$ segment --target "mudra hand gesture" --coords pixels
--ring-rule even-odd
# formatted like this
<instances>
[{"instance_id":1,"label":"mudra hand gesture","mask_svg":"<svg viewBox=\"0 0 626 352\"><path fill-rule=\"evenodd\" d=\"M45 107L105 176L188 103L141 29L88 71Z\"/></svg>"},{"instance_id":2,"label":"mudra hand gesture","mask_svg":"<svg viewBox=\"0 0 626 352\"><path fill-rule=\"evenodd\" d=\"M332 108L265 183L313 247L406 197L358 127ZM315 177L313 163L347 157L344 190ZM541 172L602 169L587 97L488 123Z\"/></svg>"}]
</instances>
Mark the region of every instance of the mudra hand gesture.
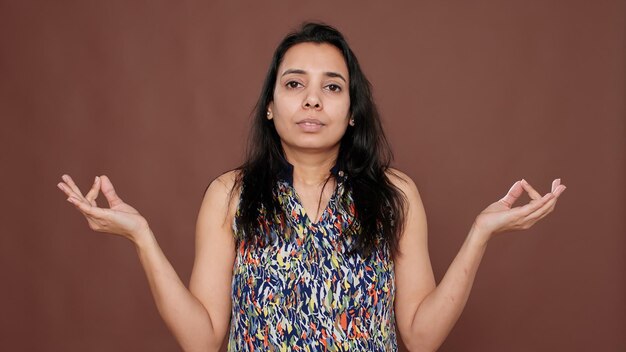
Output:
<instances>
[{"instance_id":1,"label":"mudra hand gesture","mask_svg":"<svg viewBox=\"0 0 626 352\"><path fill-rule=\"evenodd\" d=\"M489 237L498 233L515 230L527 229L554 210L558 198L567 187L560 184L560 179L555 179L552 184L551 192L542 196L529 184L525 180L517 181L503 198L496 202L491 204L478 215L475 221L474 225ZM514 207L512 206L524 192L527 192L531 200L528 204L522 206Z\"/></svg>"},{"instance_id":2,"label":"mudra hand gesture","mask_svg":"<svg viewBox=\"0 0 626 352\"><path fill-rule=\"evenodd\" d=\"M129 205L123 202L121 198L117 195L111 182L107 176L96 177L93 186L85 196L84 196L69 175L63 175L62 178L64 182L60 182L57 186L68 196L67 200L74 205L85 216L91 229L100 232L105 232L119 235L127 238L134 242L138 239L134 238L140 231L148 228L148 224L144 217L140 215L138 211ZM97 206L96 199L101 189L109 204L109 208L101 208Z\"/></svg>"}]
</instances>

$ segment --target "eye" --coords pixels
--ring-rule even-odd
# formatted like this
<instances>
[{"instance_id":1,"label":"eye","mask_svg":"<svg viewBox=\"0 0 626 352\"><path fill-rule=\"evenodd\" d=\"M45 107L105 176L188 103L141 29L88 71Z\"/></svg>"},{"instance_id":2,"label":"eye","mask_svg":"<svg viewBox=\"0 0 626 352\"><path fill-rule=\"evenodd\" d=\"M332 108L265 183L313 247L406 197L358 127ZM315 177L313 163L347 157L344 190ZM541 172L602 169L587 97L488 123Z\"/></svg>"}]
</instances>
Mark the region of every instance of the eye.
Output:
<instances>
[{"instance_id":1,"label":"eye","mask_svg":"<svg viewBox=\"0 0 626 352\"><path fill-rule=\"evenodd\" d=\"M285 86L288 88L294 89L299 87L301 84L299 82L295 81L288 81Z\"/></svg>"},{"instance_id":2,"label":"eye","mask_svg":"<svg viewBox=\"0 0 626 352\"><path fill-rule=\"evenodd\" d=\"M338 85L334 84L331 84L327 86L328 89L333 92L339 92L343 89Z\"/></svg>"}]
</instances>

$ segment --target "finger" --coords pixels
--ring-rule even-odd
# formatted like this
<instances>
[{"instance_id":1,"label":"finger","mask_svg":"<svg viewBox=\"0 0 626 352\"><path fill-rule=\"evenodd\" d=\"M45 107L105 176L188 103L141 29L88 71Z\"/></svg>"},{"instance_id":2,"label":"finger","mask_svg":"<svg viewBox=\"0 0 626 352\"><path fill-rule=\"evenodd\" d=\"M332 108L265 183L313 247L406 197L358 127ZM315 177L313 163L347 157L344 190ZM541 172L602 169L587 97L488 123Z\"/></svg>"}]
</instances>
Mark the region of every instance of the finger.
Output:
<instances>
[{"instance_id":1,"label":"finger","mask_svg":"<svg viewBox=\"0 0 626 352\"><path fill-rule=\"evenodd\" d=\"M519 180L513 184L513 185L509 190L505 196L501 199L498 201L502 202L509 207L513 207L512 206L515 202L521 195L523 193L523 189Z\"/></svg>"},{"instance_id":2,"label":"finger","mask_svg":"<svg viewBox=\"0 0 626 352\"><path fill-rule=\"evenodd\" d=\"M77 197L78 199L79 195L76 195L72 189L64 182L59 182L57 185L58 188L62 191L69 197L73 195Z\"/></svg>"},{"instance_id":3,"label":"finger","mask_svg":"<svg viewBox=\"0 0 626 352\"><path fill-rule=\"evenodd\" d=\"M66 183L72 191L82 198L83 198L82 192L80 190L69 175L65 174L62 177L62 178Z\"/></svg>"},{"instance_id":4,"label":"finger","mask_svg":"<svg viewBox=\"0 0 626 352\"><path fill-rule=\"evenodd\" d=\"M117 205L123 204L123 202L116 192L110 180L106 175L100 176L101 182L101 189L106 198L108 202L110 207L113 207Z\"/></svg>"},{"instance_id":5,"label":"finger","mask_svg":"<svg viewBox=\"0 0 626 352\"><path fill-rule=\"evenodd\" d=\"M561 182L560 177L559 179L555 179L552 183L551 192L554 193L554 192L559 185L560 185L560 180Z\"/></svg>"},{"instance_id":6,"label":"finger","mask_svg":"<svg viewBox=\"0 0 626 352\"><path fill-rule=\"evenodd\" d=\"M555 206L558 198L553 196L538 209L525 217L524 220L525 223L530 223L531 225L535 223L547 215L553 210Z\"/></svg>"},{"instance_id":7,"label":"finger","mask_svg":"<svg viewBox=\"0 0 626 352\"><path fill-rule=\"evenodd\" d=\"M92 187L85 197L88 202L93 206L97 206L97 204L95 201L99 193L100 187L100 177L96 176Z\"/></svg>"},{"instance_id":8,"label":"finger","mask_svg":"<svg viewBox=\"0 0 626 352\"><path fill-rule=\"evenodd\" d=\"M73 196L69 196L68 201L76 206L86 217L90 217L98 219L102 219L107 216L107 212L105 209L99 208L90 204L85 200L81 200Z\"/></svg>"},{"instance_id":9,"label":"finger","mask_svg":"<svg viewBox=\"0 0 626 352\"><path fill-rule=\"evenodd\" d=\"M554 192L555 196L559 197L565 190L567 187L564 185L561 185L557 186Z\"/></svg>"},{"instance_id":10,"label":"finger","mask_svg":"<svg viewBox=\"0 0 626 352\"><path fill-rule=\"evenodd\" d=\"M560 194L563 193L566 188L566 186L562 185L558 185L560 186L557 186L555 193L554 201L551 206L547 212L542 214L538 219L539 220L541 219L553 211L556 205L556 201L557 201Z\"/></svg>"},{"instance_id":11,"label":"finger","mask_svg":"<svg viewBox=\"0 0 626 352\"><path fill-rule=\"evenodd\" d=\"M80 194L76 194L70 187L70 186L63 182L61 182L57 184L57 187L65 193L67 197L73 196L78 199L80 200L84 199Z\"/></svg>"},{"instance_id":12,"label":"finger","mask_svg":"<svg viewBox=\"0 0 626 352\"><path fill-rule=\"evenodd\" d=\"M555 201L548 210L548 211L539 216L535 221L536 222L542 219L549 214L555 209L556 205L556 201ZM555 198L554 198L555 200L557 199Z\"/></svg>"},{"instance_id":13,"label":"finger","mask_svg":"<svg viewBox=\"0 0 626 352\"><path fill-rule=\"evenodd\" d=\"M541 208L544 204L554 197L553 193L548 193L540 198L532 201L525 205L515 209L521 217L525 217Z\"/></svg>"},{"instance_id":14,"label":"finger","mask_svg":"<svg viewBox=\"0 0 626 352\"><path fill-rule=\"evenodd\" d=\"M539 199L542 197L525 179L522 179L521 182L522 186L527 193L529 194L530 198L534 200Z\"/></svg>"}]
</instances>

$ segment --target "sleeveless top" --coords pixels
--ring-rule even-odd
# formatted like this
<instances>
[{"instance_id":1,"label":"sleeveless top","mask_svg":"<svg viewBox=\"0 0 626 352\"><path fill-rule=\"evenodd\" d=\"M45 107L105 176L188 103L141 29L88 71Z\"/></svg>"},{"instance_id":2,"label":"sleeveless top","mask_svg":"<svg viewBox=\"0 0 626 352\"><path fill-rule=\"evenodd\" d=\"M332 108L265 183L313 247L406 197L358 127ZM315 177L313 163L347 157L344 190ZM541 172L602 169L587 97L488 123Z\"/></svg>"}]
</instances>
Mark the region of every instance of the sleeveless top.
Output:
<instances>
[{"instance_id":1,"label":"sleeveless top","mask_svg":"<svg viewBox=\"0 0 626 352\"><path fill-rule=\"evenodd\" d=\"M369 257L346 253L352 240L342 232L354 221L354 204L342 173L332 168L338 182L335 190L317 223L313 223L306 213L292 185L292 166L286 175L278 181L274 192L286 216L281 219L270 219L262 214L260 225L269 239L264 246L250 245L239 239L232 280L232 307L228 351L397 351L394 311L393 307L395 290L393 262L387 245L378 245ZM233 224L234 235L241 240L237 227ZM279 221L286 222L281 228Z\"/></svg>"}]
</instances>

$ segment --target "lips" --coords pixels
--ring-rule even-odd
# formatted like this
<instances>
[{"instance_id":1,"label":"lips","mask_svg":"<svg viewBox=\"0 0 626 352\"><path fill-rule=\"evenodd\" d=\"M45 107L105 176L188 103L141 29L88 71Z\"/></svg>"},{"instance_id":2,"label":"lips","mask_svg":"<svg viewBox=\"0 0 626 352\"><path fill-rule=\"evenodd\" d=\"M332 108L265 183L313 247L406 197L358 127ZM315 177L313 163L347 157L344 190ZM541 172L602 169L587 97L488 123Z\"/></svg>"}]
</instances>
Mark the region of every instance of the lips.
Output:
<instances>
[{"instance_id":1,"label":"lips","mask_svg":"<svg viewBox=\"0 0 626 352\"><path fill-rule=\"evenodd\" d=\"M320 120L312 118L307 118L297 122L297 124L302 131L306 133L311 133L320 131L325 125L325 124L320 121Z\"/></svg>"},{"instance_id":2,"label":"lips","mask_svg":"<svg viewBox=\"0 0 626 352\"><path fill-rule=\"evenodd\" d=\"M313 126L324 126L324 125L320 120L309 118L297 122L298 125Z\"/></svg>"}]
</instances>

